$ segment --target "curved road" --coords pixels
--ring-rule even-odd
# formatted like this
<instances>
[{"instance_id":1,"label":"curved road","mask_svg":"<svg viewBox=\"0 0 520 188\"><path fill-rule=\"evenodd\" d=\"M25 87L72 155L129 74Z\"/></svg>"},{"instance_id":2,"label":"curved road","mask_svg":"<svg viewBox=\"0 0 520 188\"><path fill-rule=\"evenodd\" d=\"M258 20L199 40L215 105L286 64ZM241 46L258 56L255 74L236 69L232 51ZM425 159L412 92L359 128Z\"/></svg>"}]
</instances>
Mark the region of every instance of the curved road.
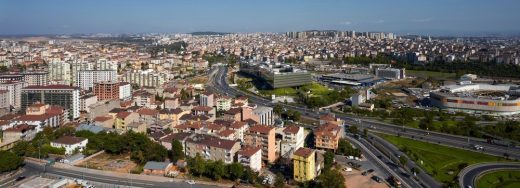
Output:
<instances>
[{"instance_id":1,"label":"curved road","mask_svg":"<svg viewBox=\"0 0 520 188\"><path fill-rule=\"evenodd\" d=\"M419 137L423 138L423 141L431 142L464 149L471 149L470 144L479 145L483 146L485 150L479 150L479 152L497 156L502 156L506 155L513 159L520 159L520 148L487 143L487 141L483 139L448 134L412 128L394 125L377 121L372 119L362 118L346 114L336 113L336 116L343 119L348 122L356 122L369 128L374 128L388 134L400 134L404 136L412 138ZM270 100L251 94L243 92L229 86L226 79L227 67L219 66L211 71L209 78L209 87L216 92L222 93L234 97L244 95L248 97L250 102L273 107L274 105ZM305 106L291 105L282 104L285 108L300 111L303 115L311 117L320 117L318 116L326 113L306 108Z\"/></svg>"},{"instance_id":2,"label":"curved road","mask_svg":"<svg viewBox=\"0 0 520 188\"><path fill-rule=\"evenodd\" d=\"M459 174L459 186L462 188L470 186L474 188L475 188L475 184L478 178L482 175L488 172L513 169L520 170L520 163L479 163L481 164L477 164L469 166L463 169Z\"/></svg>"}]
</instances>

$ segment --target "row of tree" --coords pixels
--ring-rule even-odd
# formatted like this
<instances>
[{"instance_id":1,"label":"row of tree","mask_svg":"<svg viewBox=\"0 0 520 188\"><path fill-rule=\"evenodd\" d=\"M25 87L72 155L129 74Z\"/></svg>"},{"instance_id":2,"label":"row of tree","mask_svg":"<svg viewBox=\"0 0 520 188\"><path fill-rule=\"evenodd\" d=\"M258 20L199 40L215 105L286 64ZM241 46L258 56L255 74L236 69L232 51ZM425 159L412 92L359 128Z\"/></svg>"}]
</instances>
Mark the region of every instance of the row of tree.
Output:
<instances>
[{"instance_id":1,"label":"row of tree","mask_svg":"<svg viewBox=\"0 0 520 188\"><path fill-rule=\"evenodd\" d=\"M247 167L245 167L239 163L235 163L227 164L221 161L207 161L202 158L198 153L195 157L187 159L189 172L194 176L202 177L202 176L210 178L216 181L223 179L227 179L235 181L241 179L249 183L254 184L258 183L258 173L254 171Z\"/></svg>"}]
</instances>

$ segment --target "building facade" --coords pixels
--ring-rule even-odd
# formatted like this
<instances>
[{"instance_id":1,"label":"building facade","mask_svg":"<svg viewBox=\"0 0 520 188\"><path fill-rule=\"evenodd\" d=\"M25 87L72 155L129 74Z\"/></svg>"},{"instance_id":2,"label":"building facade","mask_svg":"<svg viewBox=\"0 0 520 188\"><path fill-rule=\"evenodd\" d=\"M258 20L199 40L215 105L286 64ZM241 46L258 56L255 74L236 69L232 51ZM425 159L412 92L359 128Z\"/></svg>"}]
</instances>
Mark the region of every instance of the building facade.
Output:
<instances>
[{"instance_id":1,"label":"building facade","mask_svg":"<svg viewBox=\"0 0 520 188\"><path fill-rule=\"evenodd\" d=\"M80 118L80 92L79 88L66 85L48 85L46 86L29 86L22 89L21 100L21 109L24 110L29 106L36 103L40 103L52 105L57 105L63 107L67 112L69 120L74 120Z\"/></svg>"}]
</instances>

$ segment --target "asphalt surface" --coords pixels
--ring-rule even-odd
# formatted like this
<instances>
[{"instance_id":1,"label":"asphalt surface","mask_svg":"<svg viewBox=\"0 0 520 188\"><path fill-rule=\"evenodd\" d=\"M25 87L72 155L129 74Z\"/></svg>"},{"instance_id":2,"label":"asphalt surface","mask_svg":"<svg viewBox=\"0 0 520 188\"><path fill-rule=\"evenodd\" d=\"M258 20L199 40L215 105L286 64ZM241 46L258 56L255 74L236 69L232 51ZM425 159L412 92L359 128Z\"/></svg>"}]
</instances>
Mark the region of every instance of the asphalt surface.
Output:
<instances>
[{"instance_id":1,"label":"asphalt surface","mask_svg":"<svg viewBox=\"0 0 520 188\"><path fill-rule=\"evenodd\" d=\"M29 174L20 174L28 177L31 175L35 175L43 173L48 174L56 175L73 179L81 179L83 180L122 186L139 187L148 187L169 188L173 187L186 188L213 188L218 186L203 185L197 184L191 185L183 181L162 182L148 181L130 179L127 177L116 177L110 176L110 177L93 173L76 171L76 170L56 168L52 166L47 166L44 173L43 166L37 164L31 163L26 162L24 168Z\"/></svg>"},{"instance_id":2,"label":"asphalt surface","mask_svg":"<svg viewBox=\"0 0 520 188\"><path fill-rule=\"evenodd\" d=\"M446 145L452 147L472 150L470 144L479 145L485 148L477 151L484 153L497 156L502 156L507 155L512 159L520 159L520 147L514 147L488 143L483 139L441 133L406 127L389 124L366 118L362 118L351 115L336 113L336 117L340 118L350 123L355 122L359 123L367 128L371 128L386 134L399 134L402 136L412 138L418 138L424 141L429 142ZM225 94L232 97L241 96L247 96L250 102L272 107L275 105L270 100L248 93L243 92L229 86L226 79L227 67L219 66L220 67L213 68L210 74L209 85L213 91ZM288 109L299 111L304 115L310 117L318 117L326 113L311 109L309 109L304 106L281 104Z\"/></svg>"},{"instance_id":3,"label":"asphalt surface","mask_svg":"<svg viewBox=\"0 0 520 188\"><path fill-rule=\"evenodd\" d=\"M469 186L474 187L476 187L475 184L478 178L482 175L488 172L513 169L519 170L520 168L520 163L479 163L481 164L477 164L469 166L462 170L459 174L459 187L464 188Z\"/></svg>"},{"instance_id":4,"label":"asphalt surface","mask_svg":"<svg viewBox=\"0 0 520 188\"><path fill-rule=\"evenodd\" d=\"M416 139L427 142L439 144L483 153L502 157L507 155L510 159L520 159L520 148L489 143L488 144L487 140L463 136L454 135L424 130L389 124L366 118L362 118L351 115L336 113L336 117L340 118L351 124L356 124L361 125L361 129L366 128L373 130L371 131L387 134L398 135L409 138ZM274 107L272 101L249 93L243 92L229 86L226 79L227 75L227 67L220 66L211 70L209 86L211 90L233 97L240 96L247 96L250 102L260 104L267 106ZM284 108L298 111L306 116L316 118L326 113L317 110L309 109L304 106L281 104ZM418 174L417 178L423 183L419 186L415 185L412 187L440 187L440 184L430 176L423 173ZM381 140L377 140L380 147L386 148L390 153L399 154L406 156L392 145ZM474 150L471 145L479 145L485 148L481 150ZM386 155L381 155L383 159L388 159L391 164L396 164ZM418 165L411 163L406 167L409 169ZM362 146L372 146L369 142L360 144ZM372 150L368 149L373 153L381 152L376 149ZM409 181L405 179L401 182L409 182L416 183L413 180ZM393 165L383 165L379 164L383 168ZM397 173L399 179L404 178ZM378 164L377 159L371 159L374 161ZM408 174L405 178L411 178ZM387 173L392 174L388 170Z\"/></svg>"}]
</instances>

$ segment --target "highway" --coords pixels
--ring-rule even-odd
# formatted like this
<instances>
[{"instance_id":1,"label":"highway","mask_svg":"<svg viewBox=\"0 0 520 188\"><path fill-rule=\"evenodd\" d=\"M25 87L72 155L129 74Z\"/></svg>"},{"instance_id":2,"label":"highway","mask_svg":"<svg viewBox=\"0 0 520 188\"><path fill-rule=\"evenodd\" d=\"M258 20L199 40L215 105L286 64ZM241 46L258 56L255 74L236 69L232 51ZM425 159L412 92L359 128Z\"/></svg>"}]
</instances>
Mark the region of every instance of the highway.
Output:
<instances>
[{"instance_id":1,"label":"highway","mask_svg":"<svg viewBox=\"0 0 520 188\"><path fill-rule=\"evenodd\" d=\"M395 177L400 180L403 186L413 188L424 187L420 183L411 176L403 169L396 165L393 161L372 145L368 143L368 141L363 138L355 139L350 137L346 137L353 145L362 150L366 159L374 164L385 173L386 176L385 179L389 177L390 175Z\"/></svg>"},{"instance_id":2,"label":"highway","mask_svg":"<svg viewBox=\"0 0 520 188\"><path fill-rule=\"evenodd\" d=\"M469 166L463 169L459 174L459 184L460 188L472 186L470 187L476 187L475 184L478 178L486 173L494 171L506 170L513 169L520 170L520 163L479 163L481 164L477 164Z\"/></svg>"},{"instance_id":3,"label":"highway","mask_svg":"<svg viewBox=\"0 0 520 188\"><path fill-rule=\"evenodd\" d=\"M394 125L366 118L362 118L351 115L336 113L336 117L340 118L350 123L355 122L372 129L387 134L391 134L395 135L399 134L405 137L422 139L424 141L465 149L471 149L470 144L480 145L485 148L479 152L502 157L506 154L512 159L520 159L520 148L487 143L487 141L483 139L448 134ZM227 67L219 66L211 70L209 81L209 86L213 91L225 94L232 97L241 96L247 96L250 102L272 107L275 105L269 100L249 93L243 92L229 86L226 79L227 71ZM286 108L298 111L303 115L316 118L325 113L327 112L321 112L301 106L294 105L280 104Z\"/></svg>"},{"instance_id":4,"label":"highway","mask_svg":"<svg viewBox=\"0 0 520 188\"><path fill-rule=\"evenodd\" d=\"M123 187L140 187L169 188L173 187L186 188L205 188L216 187L218 186L195 184L191 185L183 181L175 180L175 182L173 178L171 182L166 182L152 181L152 178L148 181L137 179L132 179L131 175L126 177L116 176L108 176L94 173L87 171L79 171L72 169L68 169L58 168L51 166L47 166L45 170L45 174L48 174L60 176L67 177L71 179L80 179L88 181L117 185ZM29 174L19 174L28 177L32 175L44 173L43 166L40 165L33 162L25 162L24 170Z\"/></svg>"}]
</instances>

